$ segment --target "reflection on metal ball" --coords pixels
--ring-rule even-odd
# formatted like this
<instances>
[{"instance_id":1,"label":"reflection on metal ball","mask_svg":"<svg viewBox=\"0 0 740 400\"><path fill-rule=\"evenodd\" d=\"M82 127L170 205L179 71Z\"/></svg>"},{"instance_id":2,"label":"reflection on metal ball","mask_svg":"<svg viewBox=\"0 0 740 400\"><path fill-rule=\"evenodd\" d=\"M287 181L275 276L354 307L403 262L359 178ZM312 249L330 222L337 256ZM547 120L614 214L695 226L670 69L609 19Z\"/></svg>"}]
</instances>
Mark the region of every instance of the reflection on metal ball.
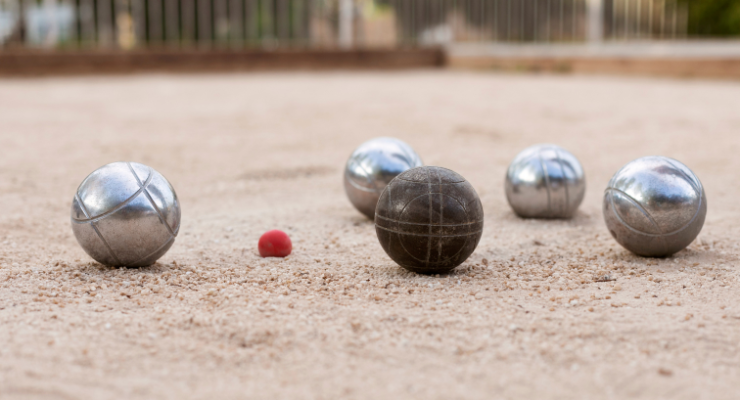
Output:
<instances>
[{"instance_id":1,"label":"reflection on metal ball","mask_svg":"<svg viewBox=\"0 0 740 400\"><path fill-rule=\"evenodd\" d=\"M448 272L466 260L474 251L482 235L483 223L483 209L479 197L471 184L458 174L445 168L427 166L412 169L399 175L386 188L378 201L375 222L377 237L385 252L398 264L408 270L419 273L432 274Z\"/></svg>"},{"instance_id":2,"label":"reflection on metal ball","mask_svg":"<svg viewBox=\"0 0 740 400\"><path fill-rule=\"evenodd\" d=\"M685 248L697 237L702 228L707 210L707 200L702 184L694 173L688 167L674 159L658 156L639 158L629 163L617 172L610 181L604 195L603 212L607 227L619 244L638 255L652 257L661 257L668 256Z\"/></svg>"},{"instance_id":3,"label":"reflection on metal ball","mask_svg":"<svg viewBox=\"0 0 740 400\"><path fill-rule=\"evenodd\" d=\"M90 174L80 185L72 202L71 219L72 228L77 240L87 254L100 263L111 266L140 267L150 265L167 252L174 242L180 226L180 206L174 190L167 180L155 170L145 165L132 162L115 162L101 167Z\"/></svg>"},{"instance_id":4,"label":"reflection on metal ball","mask_svg":"<svg viewBox=\"0 0 740 400\"><path fill-rule=\"evenodd\" d=\"M346 194L354 207L369 218L374 219L376 205L380 195L390 181L404 171L423 165L422 161L415 151L407 144L395 138L381 137L362 143L352 154L346 164L344 176L344 186Z\"/></svg>"},{"instance_id":5,"label":"reflection on metal ball","mask_svg":"<svg viewBox=\"0 0 740 400\"><path fill-rule=\"evenodd\" d=\"M516 214L524 218L571 218L584 198L586 181L583 169L575 156L559 146L548 144L541 144L529 147L519 153L508 167L505 183L505 190L508 202Z\"/></svg>"}]
</instances>

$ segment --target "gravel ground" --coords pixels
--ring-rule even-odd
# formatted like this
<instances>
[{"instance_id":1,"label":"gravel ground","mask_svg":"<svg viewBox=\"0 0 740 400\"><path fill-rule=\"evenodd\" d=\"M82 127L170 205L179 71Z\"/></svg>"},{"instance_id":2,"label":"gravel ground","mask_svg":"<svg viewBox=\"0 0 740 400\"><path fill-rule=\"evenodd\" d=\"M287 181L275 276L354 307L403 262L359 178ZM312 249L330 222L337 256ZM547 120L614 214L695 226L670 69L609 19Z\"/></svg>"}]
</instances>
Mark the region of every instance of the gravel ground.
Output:
<instances>
[{"instance_id":1,"label":"gravel ground","mask_svg":"<svg viewBox=\"0 0 740 400\"><path fill-rule=\"evenodd\" d=\"M427 399L737 399L740 388L740 279L737 172L740 168L740 83L721 82L421 71L397 73L346 73L167 75L0 80L0 396L4 399L259 399L404 398ZM372 226L345 199L340 179L345 158L362 141L380 135L399 137L413 146L429 165L445 166L467 177L481 196L485 213L484 235L475 253L450 275L424 276L403 271L383 253ZM77 244L70 228L69 209L75 188L91 170L118 159L142 162L162 172L177 190L183 208L181 232L174 246L156 265L140 269L112 269L93 262ZM702 233L687 249L667 259L646 259L629 254L610 237L601 214L601 195L611 175L629 160L652 154L674 157L692 168L705 185L710 210ZM589 180L586 198L575 218L567 221L521 220L510 211L503 192L504 169L519 150L537 142L555 142L581 159ZM255 248L260 234L274 227L287 231L294 241L294 253L285 259L260 259Z\"/></svg>"}]
</instances>

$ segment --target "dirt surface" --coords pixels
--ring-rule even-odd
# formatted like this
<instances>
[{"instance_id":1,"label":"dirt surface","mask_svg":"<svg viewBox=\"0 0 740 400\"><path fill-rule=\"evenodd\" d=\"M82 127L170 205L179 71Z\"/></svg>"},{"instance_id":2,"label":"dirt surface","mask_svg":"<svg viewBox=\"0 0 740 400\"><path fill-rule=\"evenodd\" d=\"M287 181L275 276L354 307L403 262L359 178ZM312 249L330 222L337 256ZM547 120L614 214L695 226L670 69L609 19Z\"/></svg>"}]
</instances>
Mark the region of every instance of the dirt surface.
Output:
<instances>
[{"instance_id":1,"label":"dirt surface","mask_svg":"<svg viewBox=\"0 0 740 400\"><path fill-rule=\"evenodd\" d=\"M4 399L159 399L328 399L332 398L499 399L736 399L740 390L740 308L738 171L740 167L740 83L564 76L509 75L424 71L397 73L255 74L0 80L0 397ZM427 164L448 167L467 177L481 196L485 213L484 235L475 253L450 275L428 277L403 271L382 252L371 223L354 210L345 198L341 182L343 163L356 145L379 134L398 137L413 145ZM71 199L79 182L98 166L117 160L141 161L163 173L177 190L183 209L181 232L173 248L156 265L140 269L112 269L93 262L75 242L69 220ZM656 154L674 157L692 168L706 187L709 209L703 232L689 248L667 259L644 259L628 253L611 238L601 216L601 194L613 172L631 159ZM568 221L521 220L512 214L503 195L503 178L507 164L524 146L551 141L571 150L583 162L588 182L587 195L576 217ZM287 231L294 241L294 253L285 259L260 259L255 248L260 234L274 227Z\"/></svg>"}]
</instances>

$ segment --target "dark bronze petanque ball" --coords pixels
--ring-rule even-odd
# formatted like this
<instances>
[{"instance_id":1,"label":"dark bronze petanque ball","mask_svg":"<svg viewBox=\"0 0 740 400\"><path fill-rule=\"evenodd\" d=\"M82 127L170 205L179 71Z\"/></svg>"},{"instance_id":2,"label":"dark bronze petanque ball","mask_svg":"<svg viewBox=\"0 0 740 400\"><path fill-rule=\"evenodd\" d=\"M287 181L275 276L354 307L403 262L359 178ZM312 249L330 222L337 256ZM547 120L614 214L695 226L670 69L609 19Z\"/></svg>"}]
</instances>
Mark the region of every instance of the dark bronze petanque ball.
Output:
<instances>
[{"instance_id":1,"label":"dark bronze petanque ball","mask_svg":"<svg viewBox=\"0 0 740 400\"><path fill-rule=\"evenodd\" d=\"M473 253L482 235L483 223L483 210L479 197L471 184L456 172L440 167L424 166L411 169L399 175L390 182L380 196L375 213L375 226L379 241L384 250L396 263L410 271L427 274L445 273L455 268L463 262Z\"/></svg>"}]
</instances>

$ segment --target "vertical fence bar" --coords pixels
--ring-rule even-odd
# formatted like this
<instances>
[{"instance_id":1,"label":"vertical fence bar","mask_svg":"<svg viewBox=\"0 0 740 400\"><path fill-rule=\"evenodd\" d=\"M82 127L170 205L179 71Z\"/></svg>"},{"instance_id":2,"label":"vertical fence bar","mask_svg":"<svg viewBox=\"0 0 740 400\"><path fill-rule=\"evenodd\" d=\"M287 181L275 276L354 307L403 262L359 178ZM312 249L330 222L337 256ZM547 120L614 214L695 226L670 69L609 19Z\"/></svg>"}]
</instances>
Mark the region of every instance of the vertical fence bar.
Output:
<instances>
[{"instance_id":1,"label":"vertical fence bar","mask_svg":"<svg viewBox=\"0 0 740 400\"><path fill-rule=\"evenodd\" d=\"M545 41L549 43L552 39L552 0L547 0L547 12L545 12L545 15L547 19L545 22L547 24L545 30Z\"/></svg>"},{"instance_id":2,"label":"vertical fence bar","mask_svg":"<svg viewBox=\"0 0 740 400\"><path fill-rule=\"evenodd\" d=\"M86 24L89 18L89 8L86 7L84 0L76 0L76 15L77 35L78 47L84 47L89 39L87 36L89 34L85 31L86 27ZM21 0L19 0L19 13L21 12ZM23 15L19 15L19 18L23 18Z\"/></svg>"},{"instance_id":3,"label":"vertical fence bar","mask_svg":"<svg viewBox=\"0 0 740 400\"><path fill-rule=\"evenodd\" d=\"M401 46L405 46L405 36L403 30L403 24L402 20L403 12L402 8L404 3L400 0L390 0L393 7L395 17L394 24L396 32L397 39L397 43Z\"/></svg>"},{"instance_id":4,"label":"vertical fence bar","mask_svg":"<svg viewBox=\"0 0 740 400\"><path fill-rule=\"evenodd\" d=\"M290 47L290 15L289 0L277 0L278 4L277 19L277 30L280 43L279 45L282 47Z\"/></svg>"},{"instance_id":5,"label":"vertical fence bar","mask_svg":"<svg viewBox=\"0 0 740 400\"><path fill-rule=\"evenodd\" d=\"M642 13L642 9L643 5L641 0L635 0L637 1L637 5L636 7L637 11L636 18L637 24L636 35L638 39L642 37L643 28Z\"/></svg>"},{"instance_id":6,"label":"vertical fence bar","mask_svg":"<svg viewBox=\"0 0 740 400\"><path fill-rule=\"evenodd\" d=\"M343 48L350 48L352 45L352 33L353 29L352 24L353 15L352 9L353 7L352 0L339 0L339 19L338 23L339 35L339 45Z\"/></svg>"},{"instance_id":7,"label":"vertical fence bar","mask_svg":"<svg viewBox=\"0 0 740 400\"><path fill-rule=\"evenodd\" d=\"M56 45L59 38L59 28L57 12L58 14L58 5L56 0L44 0L42 5L43 11L48 22L46 35L43 40L44 47L52 47Z\"/></svg>"},{"instance_id":8,"label":"vertical fence bar","mask_svg":"<svg viewBox=\"0 0 740 400\"><path fill-rule=\"evenodd\" d=\"M274 0L260 0L261 6L260 22L261 24L259 38L264 46L266 42L272 45L275 39L275 35L273 13L275 9L274 4Z\"/></svg>"},{"instance_id":9,"label":"vertical fence bar","mask_svg":"<svg viewBox=\"0 0 740 400\"><path fill-rule=\"evenodd\" d=\"M179 46L180 30L180 8L182 0L164 0L164 9L165 39L168 46Z\"/></svg>"},{"instance_id":10,"label":"vertical fence bar","mask_svg":"<svg viewBox=\"0 0 740 400\"><path fill-rule=\"evenodd\" d=\"M489 30L487 28L489 25L489 21L488 17L490 14L487 10L490 6L492 2L491 0L479 0L479 23L478 27L479 31L479 40L482 41L490 40L490 36L488 34Z\"/></svg>"},{"instance_id":11,"label":"vertical fence bar","mask_svg":"<svg viewBox=\"0 0 740 400\"><path fill-rule=\"evenodd\" d=\"M538 8L538 0L531 0L533 3L533 41L538 41L538 24L538 12L537 14Z\"/></svg>"},{"instance_id":12,"label":"vertical fence bar","mask_svg":"<svg viewBox=\"0 0 740 400\"><path fill-rule=\"evenodd\" d=\"M229 24L229 37L228 39L231 47L243 47L243 0L229 0L228 8Z\"/></svg>"},{"instance_id":13,"label":"vertical fence bar","mask_svg":"<svg viewBox=\"0 0 740 400\"><path fill-rule=\"evenodd\" d=\"M579 0L571 0L572 4L572 40L577 40L578 34L577 35L578 18L577 18L579 6Z\"/></svg>"},{"instance_id":14,"label":"vertical fence bar","mask_svg":"<svg viewBox=\"0 0 740 400\"><path fill-rule=\"evenodd\" d=\"M134 40L137 46L144 47L147 45L146 38L146 16L144 0L131 0L131 11L133 26Z\"/></svg>"},{"instance_id":15,"label":"vertical fence bar","mask_svg":"<svg viewBox=\"0 0 740 400\"><path fill-rule=\"evenodd\" d=\"M653 29L653 18L654 4L654 0L649 0L648 3L648 25L647 29L649 39L653 39L654 38Z\"/></svg>"},{"instance_id":16,"label":"vertical fence bar","mask_svg":"<svg viewBox=\"0 0 740 400\"><path fill-rule=\"evenodd\" d=\"M677 8L678 8L677 2L674 0L672 2L673 15L672 16L672 39L676 39L677 31L677 22L678 12Z\"/></svg>"},{"instance_id":17,"label":"vertical fence bar","mask_svg":"<svg viewBox=\"0 0 740 400\"><path fill-rule=\"evenodd\" d=\"M630 9L629 4L630 0L622 0L624 6L623 23L622 30L623 28L623 40L627 40L629 37L629 19L630 21L629 15L629 11Z\"/></svg>"},{"instance_id":18,"label":"vertical fence bar","mask_svg":"<svg viewBox=\"0 0 740 400\"><path fill-rule=\"evenodd\" d=\"M256 39L258 31L258 8L257 0L245 0L245 17L244 15L245 23L245 45L250 47L254 46Z\"/></svg>"},{"instance_id":19,"label":"vertical fence bar","mask_svg":"<svg viewBox=\"0 0 740 400\"><path fill-rule=\"evenodd\" d=\"M78 43L78 8L76 4L76 0L65 0L64 4L71 8L72 12L72 18L71 25L67 31L67 38L68 45L77 47Z\"/></svg>"},{"instance_id":20,"label":"vertical fence bar","mask_svg":"<svg viewBox=\"0 0 740 400\"><path fill-rule=\"evenodd\" d=\"M302 11L301 26L303 38L302 43L302 47L309 47L311 42L313 25L312 27L311 21L315 0L302 0Z\"/></svg>"},{"instance_id":21,"label":"vertical fence bar","mask_svg":"<svg viewBox=\"0 0 740 400\"><path fill-rule=\"evenodd\" d=\"M506 0L507 4L506 19L506 42L511 41L511 4L512 0Z\"/></svg>"},{"instance_id":22,"label":"vertical fence bar","mask_svg":"<svg viewBox=\"0 0 740 400\"><path fill-rule=\"evenodd\" d=\"M689 34L689 26L690 14L689 16L690 9L689 4L683 2L682 7L682 17L683 15L682 22L682 35L684 38L688 38Z\"/></svg>"},{"instance_id":23,"label":"vertical fence bar","mask_svg":"<svg viewBox=\"0 0 740 400\"><path fill-rule=\"evenodd\" d=\"M328 12L325 0L318 0L318 11L317 23L319 24L320 30L319 42L320 42L322 47L327 47L331 45L334 45L333 41L334 37L332 36L330 37ZM396 29L400 31L398 18L396 20Z\"/></svg>"},{"instance_id":24,"label":"vertical fence bar","mask_svg":"<svg viewBox=\"0 0 740 400\"><path fill-rule=\"evenodd\" d=\"M150 44L156 45L160 45L163 39L162 8L162 0L147 0L147 6L148 16L147 20L148 24L148 37Z\"/></svg>"},{"instance_id":25,"label":"vertical fence bar","mask_svg":"<svg viewBox=\"0 0 740 400\"><path fill-rule=\"evenodd\" d=\"M79 0L80 4L80 9L79 13L80 17L80 33L82 45L86 47L91 47L95 46L97 42L96 13L94 0ZM20 3L24 3L26 11L29 3L27 0L19 0Z\"/></svg>"},{"instance_id":26,"label":"vertical fence bar","mask_svg":"<svg viewBox=\"0 0 740 400\"><path fill-rule=\"evenodd\" d=\"M292 27L293 45L299 47L303 47L305 42L304 20L305 12L305 0L292 0L291 14L292 18Z\"/></svg>"},{"instance_id":27,"label":"vertical fence bar","mask_svg":"<svg viewBox=\"0 0 740 400\"><path fill-rule=\"evenodd\" d=\"M660 38L664 38L665 34L665 13L666 5L665 0L659 0L661 1L660 14Z\"/></svg>"},{"instance_id":28,"label":"vertical fence bar","mask_svg":"<svg viewBox=\"0 0 740 400\"><path fill-rule=\"evenodd\" d=\"M414 7L413 0L403 0L405 4L406 11L405 16L405 20L408 25L407 29L405 31L406 38L409 45L414 45L414 30L415 28L413 18Z\"/></svg>"},{"instance_id":29,"label":"vertical fence bar","mask_svg":"<svg viewBox=\"0 0 740 400\"><path fill-rule=\"evenodd\" d=\"M210 47L211 41L211 7L210 0L196 0L197 20L197 39L199 47Z\"/></svg>"},{"instance_id":30,"label":"vertical fence bar","mask_svg":"<svg viewBox=\"0 0 740 400\"><path fill-rule=\"evenodd\" d=\"M115 36L118 47L125 49L130 49L136 39L132 37L132 23L130 11L130 4L129 0L113 0L113 21L115 29Z\"/></svg>"},{"instance_id":31,"label":"vertical fence bar","mask_svg":"<svg viewBox=\"0 0 740 400\"><path fill-rule=\"evenodd\" d=\"M564 17L564 0L559 0L559 7L558 30L557 37L559 42L563 42L564 40L563 34L564 30L563 31Z\"/></svg>"},{"instance_id":32,"label":"vertical fence bar","mask_svg":"<svg viewBox=\"0 0 740 400\"><path fill-rule=\"evenodd\" d=\"M499 0L491 0L490 14L489 17L490 25L489 30L492 40L497 41L499 40L498 29L498 23L497 19L498 13Z\"/></svg>"},{"instance_id":33,"label":"vertical fence bar","mask_svg":"<svg viewBox=\"0 0 740 400\"><path fill-rule=\"evenodd\" d=\"M96 0L96 19L98 42L99 45L105 47L111 47L113 40L113 33L111 24L112 16L111 4L110 4L109 0Z\"/></svg>"},{"instance_id":34,"label":"vertical fence bar","mask_svg":"<svg viewBox=\"0 0 740 400\"><path fill-rule=\"evenodd\" d=\"M197 42L196 29L196 5L195 0L180 0L180 6L181 26L180 39L182 46L192 46Z\"/></svg>"},{"instance_id":35,"label":"vertical fence bar","mask_svg":"<svg viewBox=\"0 0 740 400\"><path fill-rule=\"evenodd\" d=\"M523 0L519 2L518 13L518 26L519 30L518 41L523 43L526 39L527 29L526 30L525 12L528 7L526 6L530 5L533 0Z\"/></svg>"},{"instance_id":36,"label":"vertical fence bar","mask_svg":"<svg viewBox=\"0 0 740 400\"><path fill-rule=\"evenodd\" d=\"M213 0L213 28L214 34L213 41L215 46L223 46L228 43L229 29L229 24L227 16L227 0Z\"/></svg>"}]
</instances>

